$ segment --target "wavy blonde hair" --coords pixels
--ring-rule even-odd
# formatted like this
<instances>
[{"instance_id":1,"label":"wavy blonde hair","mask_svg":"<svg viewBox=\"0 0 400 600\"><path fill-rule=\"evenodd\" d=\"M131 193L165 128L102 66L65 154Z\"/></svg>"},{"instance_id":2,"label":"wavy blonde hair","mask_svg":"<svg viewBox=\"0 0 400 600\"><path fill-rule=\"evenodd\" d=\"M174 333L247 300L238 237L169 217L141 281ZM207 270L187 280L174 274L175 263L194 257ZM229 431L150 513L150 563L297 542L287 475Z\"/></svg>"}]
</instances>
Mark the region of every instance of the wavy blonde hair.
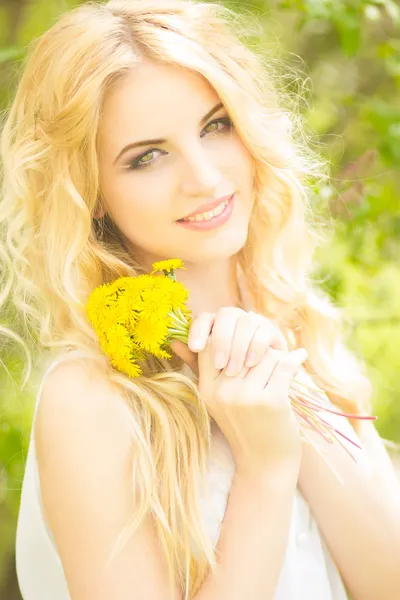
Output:
<instances>
[{"instance_id":1,"label":"wavy blonde hair","mask_svg":"<svg viewBox=\"0 0 400 600\"><path fill-rule=\"evenodd\" d=\"M143 377L133 380L112 368L100 348L97 337L85 317L84 307L95 286L122 276L136 276L142 268L129 253L122 233L107 219L101 236L94 217L102 201L98 172L97 134L104 98L116 81L132 70L142 57L183 66L204 76L214 87L255 161L255 201L246 244L235 258L245 277L257 311L278 322L291 350L303 345L309 351L305 369L338 406L349 412L370 412L370 386L363 361L344 346L344 317L312 276L314 252L318 244L329 239L326 223L319 221L311 203L316 181L326 178L326 163L310 147L295 100L289 112L290 96L279 88L283 75L245 42L254 24L221 5L181 0L112 0L107 3L89 2L62 15L30 48L12 105L4 116L1 144L2 165L1 230L0 256L4 265L0 308L12 303L13 314L20 315L24 334L3 326L0 332L23 345L28 360L24 386L32 370L32 351L26 333L40 351L57 352L59 359L93 362L123 391L137 457L132 478L139 507L118 540L122 545L148 513L152 514L168 564L172 591L176 576L186 599L195 595L209 567L216 569L214 549L206 534L199 507L199 481L203 481L210 444L210 425L206 408L195 383L166 361L150 359Z\"/></svg>"}]
</instances>

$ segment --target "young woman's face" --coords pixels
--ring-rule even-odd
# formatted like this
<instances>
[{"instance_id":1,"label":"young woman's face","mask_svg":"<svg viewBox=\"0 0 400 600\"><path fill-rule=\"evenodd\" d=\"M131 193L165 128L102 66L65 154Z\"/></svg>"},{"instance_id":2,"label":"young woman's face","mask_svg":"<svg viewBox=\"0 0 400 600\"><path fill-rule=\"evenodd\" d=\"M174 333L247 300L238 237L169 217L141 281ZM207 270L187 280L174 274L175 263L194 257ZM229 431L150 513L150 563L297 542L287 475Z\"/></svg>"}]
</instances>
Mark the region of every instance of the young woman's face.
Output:
<instances>
[{"instance_id":1,"label":"young woman's face","mask_svg":"<svg viewBox=\"0 0 400 600\"><path fill-rule=\"evenodd\" d=\"M222 107L218 108L219 98L208 82L198 74L172 65L163 65L148 61L143 63L133 72L120 81L106 99L103 110L98 139L100 182L107 212L132 246L132 254L150 266L152 261L178 257L189 263L196 264L228 258L240 250L246 241L249 221L253 203L254 165L253 159L229 120L227 111ZM193 212L204 212L203 205L234 194L234 199L224 208L232 213L226 221L212 228L192 228L178 221Z\"/></svg>"}]
</instances>

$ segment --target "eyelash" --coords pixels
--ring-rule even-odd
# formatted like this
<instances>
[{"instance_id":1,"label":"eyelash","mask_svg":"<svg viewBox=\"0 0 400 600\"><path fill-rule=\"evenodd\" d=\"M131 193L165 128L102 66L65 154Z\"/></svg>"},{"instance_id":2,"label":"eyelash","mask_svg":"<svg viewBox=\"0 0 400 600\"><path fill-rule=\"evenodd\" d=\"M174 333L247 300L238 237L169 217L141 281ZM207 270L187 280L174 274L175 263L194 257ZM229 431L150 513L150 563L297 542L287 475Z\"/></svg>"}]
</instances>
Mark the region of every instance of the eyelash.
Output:
<instances>
[{"instance_id":1,"label":"eyelash","mask_svg":"<svg viewBox=\"0 0 400 600\"><path fill-rule=\"evenodd\" d=\"M139 156L129 163L129 170L141 170L146 168L152 165L157 159L143 163L138 162L144 157L151 153L153 151L158 149L154 148L151 148L144 153ZM229 132L233 126L232 120L228 117L224 117L212 121L206 125L204 129L216 123L223 123L226 127ZM217 133L222 133L226 131L226 129L221 130L215 132ZM215 133L214 132L209 133Z\"/></svg>"}]
</instances>

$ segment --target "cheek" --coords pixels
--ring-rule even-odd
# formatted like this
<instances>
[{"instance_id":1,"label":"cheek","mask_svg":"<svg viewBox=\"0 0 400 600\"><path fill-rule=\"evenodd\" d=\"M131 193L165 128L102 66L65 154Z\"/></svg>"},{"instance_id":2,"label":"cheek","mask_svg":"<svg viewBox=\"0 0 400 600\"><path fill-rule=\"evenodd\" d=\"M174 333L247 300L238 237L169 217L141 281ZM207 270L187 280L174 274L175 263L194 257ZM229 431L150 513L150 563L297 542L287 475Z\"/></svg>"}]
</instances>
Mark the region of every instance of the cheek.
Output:
<instances>
[{"instance_id":1,"label":"cheek","mask_svg":"<svg viewBox=\"0 0 400 600\"><path fill-rule=\"evenodd\" d=\"M251 154L244 144L241 144L239 151L242 164L243 170L249 177L254 177L255 168L255 164L253 156Z\"/></svg>"},{"instance_id":2,"label":"cheek","mask_svg":"<svg viewBox=\"0 0 400 600\"><path fill-rule=\"evenodd\" d=\"M161 222L167 216L169 204L168 197L168 192L165 185L158 179L147 176L139 177L131 176L127 173L126 177L122 177L113 190L113 215L117 221L125 222L125 228L130 221L143 224L148 223L152 223L153 227L157 225L157 221Z\"/></svg>"},{"instance_id":3,"label":"cheek","mask_svg":"<svg viewBox=\"0 0 400 600\"><path fill-rule=\"evenodd\" d=\"M254 160L250 152L240 139L237 138L231 145L229 155L226 156L228 166L234 170L237 178L240 177L242 183L251 182L254 176L255 166Z\"/></svg>"}]
</instances>

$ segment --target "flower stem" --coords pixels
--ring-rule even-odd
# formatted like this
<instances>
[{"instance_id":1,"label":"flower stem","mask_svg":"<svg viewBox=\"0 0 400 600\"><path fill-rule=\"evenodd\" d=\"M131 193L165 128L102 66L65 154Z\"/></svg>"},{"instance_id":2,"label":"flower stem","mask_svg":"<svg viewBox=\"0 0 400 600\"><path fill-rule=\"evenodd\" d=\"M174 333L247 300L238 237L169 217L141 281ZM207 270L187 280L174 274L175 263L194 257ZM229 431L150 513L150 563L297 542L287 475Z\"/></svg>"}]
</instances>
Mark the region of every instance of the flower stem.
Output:
<instances>
[{"instance_id":1,"label":"flower stem","mask_svg":"<svg viewBox=\"0 0 400 600\"><path fill-rule=\"evenodd\" d=\"M172 326L168 328L169 334L170 339L177 339L182 341L187 344L188 340L189 324L182 314L179 309L178 315L175 311L170 312L169 315L172 321Z\"/></svg>"}]
</instances>

